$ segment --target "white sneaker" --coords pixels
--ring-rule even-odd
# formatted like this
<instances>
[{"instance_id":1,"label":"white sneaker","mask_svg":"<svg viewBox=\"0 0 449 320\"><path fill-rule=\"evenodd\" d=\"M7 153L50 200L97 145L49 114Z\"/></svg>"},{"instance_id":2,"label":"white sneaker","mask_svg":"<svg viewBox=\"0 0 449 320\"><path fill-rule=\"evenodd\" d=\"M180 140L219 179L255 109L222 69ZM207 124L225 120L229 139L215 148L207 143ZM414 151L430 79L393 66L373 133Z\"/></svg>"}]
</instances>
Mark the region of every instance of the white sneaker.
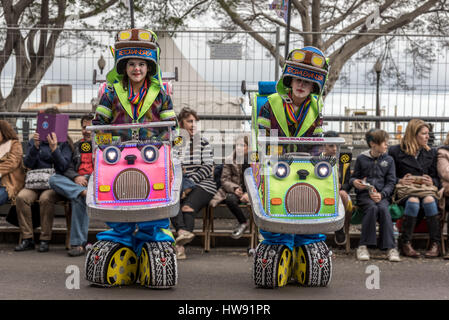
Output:
<instances>
[{"instance_id":1,"label":"white sneaker","mask_svg":"<svg viewBox=\"0 0 449 320\"><path fill-rule=\"evenodd\" d=\"M243 224L239 224L239 226L232 232L231 237L234 239L239 239L247 228L248 228L249 224L247 223L241 223Z\"/></svg>"},{"instance_id":2,"label":"white sneaker","mask_svg":"<svg viewBox=\"0 0 449 320\"><path fill-rule=\"evenodd\" d=\"M175 246L176 250L176 254L177 260L182 260L186 259L185 248L186 247L177 245Z\"/></svg>"},{"instance_id":3,"label":"white sneaker","mask_svg":"<svg viewBox=\"0 0 449 320\"><path fill-rule=\"evenodd\" d=\"M362 245L357 248L356 253L357 259L360 261L368 261L370 258L369 253L367 247L368 246Z\"/></svg>"},{"instance_id":4,"label":"white sneaker","mask_svg":"<svg viewBox=\"0 0 449 320\"><path fill-rule=\"evenodd\" d=\"M177 238L175 240L176 245L182 246L192 241L195 236L194 233L190 232L186 230L179 230L178 234L179 234Z\"/></svg>"},{"instance_id":5,"label":"white sneaker","mask_svg":"<svg viewBox=\"0 0 449 320\"><path fill-rule=\"evenodd\" d=\"M391 248L393 249L389 249L387 253L387 257L390 262L399 262L401 261L398 250L395 248Z\"/></svg>"}]
</instances>

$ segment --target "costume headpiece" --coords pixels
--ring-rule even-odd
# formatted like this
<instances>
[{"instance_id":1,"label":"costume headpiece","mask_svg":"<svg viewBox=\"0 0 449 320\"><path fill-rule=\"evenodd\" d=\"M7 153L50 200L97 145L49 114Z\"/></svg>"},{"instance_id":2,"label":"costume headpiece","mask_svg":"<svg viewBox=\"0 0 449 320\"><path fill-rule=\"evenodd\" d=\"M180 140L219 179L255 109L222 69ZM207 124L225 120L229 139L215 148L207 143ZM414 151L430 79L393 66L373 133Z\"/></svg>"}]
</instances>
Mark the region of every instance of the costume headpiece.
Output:
<instances>
[{"instance_id":1,"label":"costume headpiece","mask_svg":"<svg viewBox=\"0 0 449 320\"><path fill-rule=\"evenodd\" d=\"M329 67L328 62L322 51L314 47L309 46L301 49L294 49L289 53L285 62L282 75L276 86L277 92L284 98L287 94L287 88L291 88L291 82L292 78L297 78L308 81L313 82L314 86L313 92L320 95L322 94L327 77Z\"/></svg>"},{"instance_id":2,"label":"costume headpiece","mask_svg":"<svg viewBox=\"0 0 449 320\"><path fill-rule=\"evenodd\" d=\"M142 29L129 29L118 32L116 39L114 56L115 54L115 64L117 73L121 75L125 73L127 59L136 58L146 60L148 65L148 72L150 76L156 75L158 71L159 53L159 48L157 44L157 37L154 31Z\"/></svg>"}]
</instances>

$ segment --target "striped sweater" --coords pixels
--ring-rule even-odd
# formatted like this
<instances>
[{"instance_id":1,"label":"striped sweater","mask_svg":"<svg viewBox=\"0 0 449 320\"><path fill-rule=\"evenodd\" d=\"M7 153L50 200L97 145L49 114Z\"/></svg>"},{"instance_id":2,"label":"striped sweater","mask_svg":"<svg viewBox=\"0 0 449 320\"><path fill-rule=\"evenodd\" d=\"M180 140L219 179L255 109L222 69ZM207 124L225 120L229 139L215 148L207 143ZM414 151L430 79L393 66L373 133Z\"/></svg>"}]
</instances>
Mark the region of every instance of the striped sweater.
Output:
<instances>
[{"instance_id":1,"label":"striped sweater","mask_svg":"<svg viewBox=\"0 0 449 320\"><path fill-rule=\"evenodd\" d=\"M213 170L214 166L213 159L213 151L208 141L198 135L197 135L182 144L177 150L177 154L181 162L184 173L184 175L191 179L198 187L213 195L217 192L216 184L213 178Z\"/></svg>"}]
</instances>

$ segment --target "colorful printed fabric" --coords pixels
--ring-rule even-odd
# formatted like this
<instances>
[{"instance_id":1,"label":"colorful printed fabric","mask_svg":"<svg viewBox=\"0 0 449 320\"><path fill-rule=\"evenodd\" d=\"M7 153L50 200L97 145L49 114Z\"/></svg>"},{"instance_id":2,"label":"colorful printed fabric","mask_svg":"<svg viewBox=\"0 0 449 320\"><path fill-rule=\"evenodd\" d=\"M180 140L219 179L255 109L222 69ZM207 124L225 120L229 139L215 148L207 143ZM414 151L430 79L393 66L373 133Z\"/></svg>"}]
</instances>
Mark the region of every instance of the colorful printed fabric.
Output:
<instances>
[{"instance_id":1,"label":"colorful printed fabric","mask_svg":"<svg viewBox=\"0 0 449 320\"><path fill-rule=\"evenodd\" d=\"M273 113L270 103L267 101L261 108L258 116L257 121L259 129L266 129L266 135L269 136L269 129L278 130L278 136L286 136ZM323 119L321 114L310 127L302 136L306 137L317 136L322 136L322 129ZM298 125L288 123L288 125L290 136L296 137L301 128L302 123ZM311 101L308 97L308 106L301 117L302 120L306 116L310 106ZM287 120L289 117L286 109L286 114ZM286 107L286 103L284 100L284 109Z\"/></svg>"},{"instance_id":2,"label":"colorful printed fabric","mask_svg":"<svg viewBox=\"0 0 449 320\"><path fill-rule=\"evenodd\" d=\"M128 86L128 93L129 91L128 99L132 105L133 107L133 111L134 119L138 119L141 109L147 93L148 91L148 86L147 79L145 79L145 81L140 90L138 93L134 93L133 87L129 81Z\"/></svg>"},{"instance_id":3,"label":"colorful printed fabric","mask_svg":"<svg viewBox=\"0 0 449 320\"><path fill-rule=\"evenodd\" d=\"M311 100L309 96L301 105L299 108L297 113L295 113L294 108L292 103L288 103L284 101L284 106L286 117L289 127L292 126L296 128L295 132L293 136L297 136L298 133L302 126L304 118L306 116L311 104Z\"/></svg>"},{"instance_id":4,"label":"colorful printed fabric","mask_svg":"<svg viewBox=\"0 0 449 320\"><path fill-rule=\"evenodd\" d=\"M127 124L137 122L132 118L131 118L121 104L117 94L112 86L108 86L105 90L96 109L95 117L92 122L93 125L122 124ZM149 110L137 121L140 123L164 121L176 121L176 115L173 109L173 104L171 98L161 89ZM139 132L140 139L144 139L159 133L154 131L156 130L151 131L141 128ZM117 133L124 139L131 138L132 134L131 130L121 130Z\"/></svg>"}]
</instances>

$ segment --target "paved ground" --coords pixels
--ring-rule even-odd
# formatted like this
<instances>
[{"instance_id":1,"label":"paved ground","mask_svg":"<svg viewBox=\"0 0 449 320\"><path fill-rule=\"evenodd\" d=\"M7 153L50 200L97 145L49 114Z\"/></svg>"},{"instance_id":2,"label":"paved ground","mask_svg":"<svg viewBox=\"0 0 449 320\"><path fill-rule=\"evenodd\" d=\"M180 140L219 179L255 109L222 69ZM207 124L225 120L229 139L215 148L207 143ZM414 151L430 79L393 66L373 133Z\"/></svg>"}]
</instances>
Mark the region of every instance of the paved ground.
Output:
<instances>
[{"instance_id":1,"label":"paved ground","mask_svg":"<svg viewBox=\"0 0 449 320\"><path fill-rule=\"evenodd\" d=\"M355 261L353 250L349 255L340 250L334 251L333 280L328 288L307 288L291 285L275 290L255 288L251 276L252 258L247 256L246 249L239 247L213 249L207 253L197 246L187 247L188 260L179 261L178 267L179 273L178 286L168 290L149 290L137 285L119 288L93 288L83 279L84 257L68 257L62 245L53 245L49 253L40 253L32 251L18 253L13 251L14 244L0 244L0 299L87 300L103 299L112 300L187 300L289 300L340 299L345 300L412 299L445 300L449 299L449 261L440 259L433 260L421 259L404 259L399 263L391 263L385 260L381 252L373 252L373 260L366 262ZM66 289L66 279L74 275L73 271L66 273L67 267L80 269L80 289ZM378 270L379 281L372 280Z\"/></svg>"}]
</instances>

